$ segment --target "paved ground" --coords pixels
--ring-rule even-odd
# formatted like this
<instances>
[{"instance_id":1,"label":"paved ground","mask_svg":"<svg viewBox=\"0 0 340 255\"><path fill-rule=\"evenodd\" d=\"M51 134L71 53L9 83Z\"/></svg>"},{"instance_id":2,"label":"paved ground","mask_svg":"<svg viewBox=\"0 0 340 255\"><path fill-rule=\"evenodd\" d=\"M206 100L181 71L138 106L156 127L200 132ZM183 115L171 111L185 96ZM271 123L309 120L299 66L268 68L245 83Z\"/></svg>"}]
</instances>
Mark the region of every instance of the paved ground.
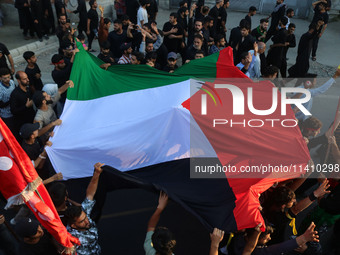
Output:
<instances>
[{"instance_id":1,"label":"paved ground","mask_svg":"<svg viewBox=\"0 0 340 255\"><path fill-rule=\"evenodd\" d=\"M104 216L102 220L99 224L100 238L100 242L103 248L103 254L143 254L142 248L145 232L147 222L157 203L157 196L144 191L129 190L112 192L109 196L104 211ZM166 226L173 230L178 241L178 248L175 254L207 254L209 247L209 236L207 232L196 219L187 213L176 204L170 203L161 220L161 224ZM24 41L20 30L16 27L6 26L0 28L0 41L8 46L8 48L17 54L16 59L16 70L23 70L25 66L19 52L18 47L32 48L32 45L27 47L27 43L33 43L34 46L38 53L38 63L42 71L42 78L44 83L48 83L53 82L50 75L53 67L50 63L51 56L57 51L56 39L52 37L49 41L44 41L43 43L32 41ZM339 23L331 23L319 43L318 62L311 62L311 70L326 78L330 76L334 71L335 67L339 65L340 47L335 47L338 42ZM333 118L336 106L340 93L339 85L335 85L328 92L314 100L313 113L325 122L325 128L330 124ZM244 17L246 13L234 12L228 12L228 18L227 27L229 31L238 24L240 19ZM296 34L298 42L300 37L307 29L309 22L305 20L292 19L297 26ZM168 20L169 10L160 10L158 22L160 28ZM293 64L295 59L297 48L288 50L289 64ZM256 15L253 19L254 26L259 23L259 20L264 16ZM96 56L99 52L98 44L94 42L94 49L97 49Z\"/></svg>"}]
</instances>

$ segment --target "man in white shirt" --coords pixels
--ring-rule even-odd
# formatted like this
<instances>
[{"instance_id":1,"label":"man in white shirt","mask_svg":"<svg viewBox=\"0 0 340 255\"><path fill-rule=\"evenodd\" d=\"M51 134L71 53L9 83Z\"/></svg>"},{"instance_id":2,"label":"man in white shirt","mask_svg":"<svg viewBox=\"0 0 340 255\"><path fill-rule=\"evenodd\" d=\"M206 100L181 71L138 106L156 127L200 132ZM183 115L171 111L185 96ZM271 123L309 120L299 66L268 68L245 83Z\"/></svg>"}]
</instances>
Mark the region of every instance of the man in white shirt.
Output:
<instances>
[{"instance_id":1,"label":"man in white shirt","mask_svg":"<svg viewBox=\"0 0 340 255\"><path fill-rule=\"evenodd\" d=\"M149 6L150 6L149 0L140 0L140 5L141 5L138 10L137 15L137 23L141 28L144 24L148 23L148 16L146 8Z\"/></svg>"}]
</instances>

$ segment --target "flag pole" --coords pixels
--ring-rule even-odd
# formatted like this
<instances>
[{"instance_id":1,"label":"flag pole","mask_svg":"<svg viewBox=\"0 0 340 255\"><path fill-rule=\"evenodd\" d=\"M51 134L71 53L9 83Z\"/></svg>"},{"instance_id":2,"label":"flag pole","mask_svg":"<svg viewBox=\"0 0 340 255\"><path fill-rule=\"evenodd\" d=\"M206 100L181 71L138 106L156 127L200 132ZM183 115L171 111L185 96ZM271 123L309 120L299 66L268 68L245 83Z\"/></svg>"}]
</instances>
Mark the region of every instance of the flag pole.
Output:
<instances>
[{"instance_id":1,"label":"flag pole","mask_svg":"<svg viewBox=\"0 0 340 255\"><path fill-rule=\"evenodd\" d=\"M340 96L339 99L336 112L334 121L332 126L332 130L330 135L332 136L334 133L335 129L335 125L337 121L337 117L338 113L340 110ZM327 163L330 151L330 144L328 144L327 149L326 155L325 157L324 164L326 164Z\"/></svg>"}]
</instances>

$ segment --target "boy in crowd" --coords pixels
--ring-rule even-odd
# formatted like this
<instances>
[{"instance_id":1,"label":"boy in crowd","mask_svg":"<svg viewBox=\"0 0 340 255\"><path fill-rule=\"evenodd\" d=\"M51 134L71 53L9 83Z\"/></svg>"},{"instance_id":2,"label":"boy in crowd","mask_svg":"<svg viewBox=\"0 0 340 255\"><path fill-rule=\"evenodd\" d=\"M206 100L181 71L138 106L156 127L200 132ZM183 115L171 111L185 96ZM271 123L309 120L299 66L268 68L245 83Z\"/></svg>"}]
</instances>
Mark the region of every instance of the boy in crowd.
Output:
<instances>
[{"instance_id":1,"label":"boy in crowd","mask_svg":"<svg viewBox=\"0 0 340 255\"><path fill-rule=\"evenodd\" d=\"M115 64L115 60L113 55L111 51L110 50L111 45L110 44L108 41L105 41L100 44L100 48L101 52L97 57L103 61L104 62L106 62L100 66L101 68L106 69L110 66Z\"/></svg>"},{"instance_id":2,"label":"boy in crowd","mask_svg":"<svg viewBox=\"0 0 340 255\"><path fill-rule=\"evenodd\" d=\"M11 80L11 76L10 71L9 69L4 67L5 68L0 68L0 116L5 123L12 132L14 127L13 116L11 112L10 105L10 97L12 92L15 88L15 84L13 80Z\"/></svg>"},{"instance_id":3,"label":"boy in crowd","mask_svg":"<svg viewBox=\"0 0 340 255\"><path fill-rule=\"evenodd\" d=\"M27 64L25 71L29 79L30 83L30 89L32 93L33 93L38 90L40 91L42 89L43 85L41 78L41 71L39 67L36 62L37 62L37 57L36 57L34 52L30 51L26 51L23 55L23 58L26 60Z\"/></svg>"},{"instance_id":4,"label":"boy in crowd","mask_svg":"<svg viewBox=\"0 0 340 255\"><path fill-rule=\"evenodd\" d=\"M249 9L248 13L245 17L244 19L247 20L250 26L250 30L252 26L252 22L251 17L255 15L257 11L257 8L255 6L251 6Z\"/></svg>"},{"instance_id":5,"label":"boy in crowd","mask_svg":"<svg viewBox=\"0 0 340 255\"><path fill-rule=\"evenodd\" d=\"M131 62L131 56L132 50L131 43L123 43L120 47L123 53L123 54L120 59L119 58L118 64L130 64Z\"/></svg>"},{"instance_id":6,"label":"boy in crowd","mask_svg":"<svg viewBox=\"0 0 340 255\"><path fill-rule=\"evenodd\" d=\"M174 52L170 52L168 55L167 65L163 68L163 71L171 73L178 68L177 63L176 65L177 61L177 54Z\"/></svg>"}]
</instances>

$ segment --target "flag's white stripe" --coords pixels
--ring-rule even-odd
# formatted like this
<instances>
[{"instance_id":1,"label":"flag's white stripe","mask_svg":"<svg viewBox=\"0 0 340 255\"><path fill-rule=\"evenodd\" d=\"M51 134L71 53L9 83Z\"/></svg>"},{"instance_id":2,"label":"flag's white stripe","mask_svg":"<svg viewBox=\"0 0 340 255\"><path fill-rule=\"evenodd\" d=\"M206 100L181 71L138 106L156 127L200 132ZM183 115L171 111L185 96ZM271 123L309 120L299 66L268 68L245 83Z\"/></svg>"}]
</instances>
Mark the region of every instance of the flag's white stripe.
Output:
<instances>
[{"instance_id":1,"label":"flag's white stripe","mask_svg":"<svg viewBox=\"0 0 340 255\"><path fill-rule=\"evenodd\" d=\"M211 147L199 128L194 123L188 110L182 107L181 103L190 97L190 80L172 85L114 95L87 101L75 101L67 100L64 112L62 116L63 124L55 130L55 136L51 139L53 146L47 150L53 165L57 171L61 171L65 178L77 178L91 176L93 172L93 165L97 162L105 163L123 171L139 168L159 163L192 156L208 156L215 155ZM200 141L199 148L190 151L190 127L192 135L203 137L194 141Z\"/></svg>"}]
</instances>

